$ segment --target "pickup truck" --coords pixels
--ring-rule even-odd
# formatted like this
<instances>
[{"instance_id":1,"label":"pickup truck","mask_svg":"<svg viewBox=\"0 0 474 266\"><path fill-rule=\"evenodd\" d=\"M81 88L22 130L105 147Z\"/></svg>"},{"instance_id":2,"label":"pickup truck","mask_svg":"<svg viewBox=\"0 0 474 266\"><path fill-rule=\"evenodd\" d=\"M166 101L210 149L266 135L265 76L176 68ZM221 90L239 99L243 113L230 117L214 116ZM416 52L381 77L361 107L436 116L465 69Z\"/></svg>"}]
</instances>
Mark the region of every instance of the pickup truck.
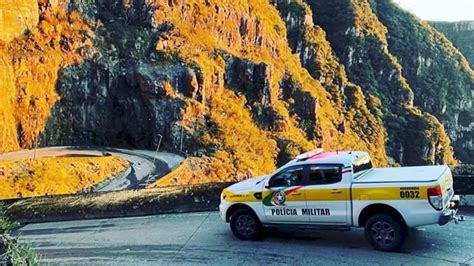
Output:
<instances>
[{"instance_id":1,"label":"pickup truck","mask_svg":"<svg viewBox=\"0 0 474 266\"><path fill-rule=\"evenodd\" d=\"M231 230L238 239L247 240L260 238L265 228L314 229L349 230L353 227L364 227L365 237L375 249L383 251L397 251L403 245L409 228L435 224L444 225L449 222L463 219L456 216L459 197L454 194L451 170L446 166L430 166L387 168L373 168L371 159L367 152L356 151L324 152L321 148L300 155L270 175L245 180L228 187L221 193L220 216L224 221L230 223Z\"/></svg>"}]
</instances>

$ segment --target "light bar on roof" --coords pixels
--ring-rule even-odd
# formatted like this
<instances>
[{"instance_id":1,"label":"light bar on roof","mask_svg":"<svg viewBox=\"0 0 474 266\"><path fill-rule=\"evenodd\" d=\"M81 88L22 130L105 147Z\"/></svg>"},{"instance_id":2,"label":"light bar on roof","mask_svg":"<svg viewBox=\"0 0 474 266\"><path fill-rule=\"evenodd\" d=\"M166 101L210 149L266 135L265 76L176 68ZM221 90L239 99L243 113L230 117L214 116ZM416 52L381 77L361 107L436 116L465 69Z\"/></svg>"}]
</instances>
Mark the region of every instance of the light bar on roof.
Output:
<instances>
[{"instance_id":1,"label":"light bar on roof","mask_svg":"<svg viewBox=\"0 0 474 266\"><path fill-rule=\"evenodd\" d=\"M296 159L300 160L305 159L307 159L311 157L315 156L324 152L324 150L320 148L314 150L306 152L297 156Z\"/></svg>"}]
</instances>

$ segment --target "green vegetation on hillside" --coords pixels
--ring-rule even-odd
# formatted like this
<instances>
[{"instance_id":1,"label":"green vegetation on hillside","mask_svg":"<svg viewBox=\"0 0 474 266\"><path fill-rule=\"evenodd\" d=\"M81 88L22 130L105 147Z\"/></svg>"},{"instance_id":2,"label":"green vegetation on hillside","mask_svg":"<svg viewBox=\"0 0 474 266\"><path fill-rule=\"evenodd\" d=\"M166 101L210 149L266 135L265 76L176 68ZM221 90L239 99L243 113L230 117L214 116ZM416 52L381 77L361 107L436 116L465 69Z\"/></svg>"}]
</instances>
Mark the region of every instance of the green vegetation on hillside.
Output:
<instances>
[{"instance_id":1,"label":"green vegetation on hillside","mask_svg":"<svg viewBox=\"0 0 474 266\"><path fill-rule=\"evenodd\" d=\"M402 73L411 87L415 95L414 104L422 110L431 114L444 124L447 132L452 138L457 158L465 162L472 162L474 153L469 147L474 135L470 124L474 122L474 117L465 114L474 112L472 93L474 89L474 74L463 55L440 33L433 28L427 23L422 21L388 1L381 1L371 0L372 4L380 19L388 29L388 48L392 54L396 56L402 67Z\"/></svg>"},{"instance_id":2,"label":"green vegetation on hillside","mask_svg":"<svg viewBox=\"0 0 474 266\"><path fill-rule=\"evenodd\" d=\"M440 22L430 21L429 24L437 30L444 34L455 47L461 51L468 61L470 63L471 69L474 68L474 21L448 22Z\"/></svg>"},{"instance_id":3,"label":"green vegetation on hillside","mask_svg":"<svg viewBox=\"0 0 474 266\"><path fill-rule=\"evenodd\" d=\"M327 1L310 0L309 3L314 13L314 22L325 30L335 53L344 65L349 79L356 84L361 86L364 92L380 98L384 124L388 132L387 152L396 162L408 165L443 163L451 164L455 163L449 140L443 128L435 118L426 113L421 112L414 103L416 95L403 75L402 68L397 59L389 48L388 42L389 30L378 18L368 1L364 0L352 1L347 0ZM413 126L418 130L410 130Z\"/></svg>"}]
</instances>

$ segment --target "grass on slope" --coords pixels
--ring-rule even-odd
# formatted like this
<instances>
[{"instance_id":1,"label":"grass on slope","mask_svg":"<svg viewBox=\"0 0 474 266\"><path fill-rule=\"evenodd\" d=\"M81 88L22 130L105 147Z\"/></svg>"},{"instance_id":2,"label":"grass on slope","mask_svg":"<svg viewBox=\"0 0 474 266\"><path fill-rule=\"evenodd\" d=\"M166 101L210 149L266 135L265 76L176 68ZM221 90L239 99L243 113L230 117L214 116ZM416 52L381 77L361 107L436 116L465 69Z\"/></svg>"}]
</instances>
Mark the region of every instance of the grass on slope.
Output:
<instances>
[{"instance_id":1,"label":"grass on slope","mask_svg":"<svg viewBox=\"0 0 474 266\"><path fill-rule=\"evenodd\" d=\"M55 197L42 197L38 198L21 200L9 206L6 211L6 216L21 223L49 222L56 221L121 217L125 217L149 215L182 212L192 212L217 210L220 200L220 195L223 189L232 183L208 183L206 184L168 187L149 189L118 191L111 192L61 196Z\"/></svg>"},{"instance_id":2,"label":"grass on slope","mask_svg":"<svg viewBox=\"0 0 474 266\"><path fill-rule=\"evenodd\" d=\"M128 167L128 162L118 157L60 157L56 158L43 158L36 160L10 160L0 161L0 199L8 199L49 195L64 194L74 193L93 186L110 177L124 170Z\"/></svg>"}]
</instances>

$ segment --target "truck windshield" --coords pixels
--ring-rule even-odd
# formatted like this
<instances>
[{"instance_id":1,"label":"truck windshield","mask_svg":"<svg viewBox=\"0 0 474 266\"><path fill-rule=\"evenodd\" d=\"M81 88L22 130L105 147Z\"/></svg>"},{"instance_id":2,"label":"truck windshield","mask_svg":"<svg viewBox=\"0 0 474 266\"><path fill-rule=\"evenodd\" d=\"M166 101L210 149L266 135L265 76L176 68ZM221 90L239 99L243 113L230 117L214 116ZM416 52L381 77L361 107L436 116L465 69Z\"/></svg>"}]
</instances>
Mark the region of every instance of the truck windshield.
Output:
<instances>
[{"instance_id":1,"label":"truck windshield","mask_svg":"<svg viewBox=\"0 0 474 266\"><path fill-rule=\"evenodd\" d=\"M373 168L373 167L370 156L366 155L362 156L353 161L352 165L353 167L353 174L355 175L357 174Z\"/></svg>"}]
</instances>

